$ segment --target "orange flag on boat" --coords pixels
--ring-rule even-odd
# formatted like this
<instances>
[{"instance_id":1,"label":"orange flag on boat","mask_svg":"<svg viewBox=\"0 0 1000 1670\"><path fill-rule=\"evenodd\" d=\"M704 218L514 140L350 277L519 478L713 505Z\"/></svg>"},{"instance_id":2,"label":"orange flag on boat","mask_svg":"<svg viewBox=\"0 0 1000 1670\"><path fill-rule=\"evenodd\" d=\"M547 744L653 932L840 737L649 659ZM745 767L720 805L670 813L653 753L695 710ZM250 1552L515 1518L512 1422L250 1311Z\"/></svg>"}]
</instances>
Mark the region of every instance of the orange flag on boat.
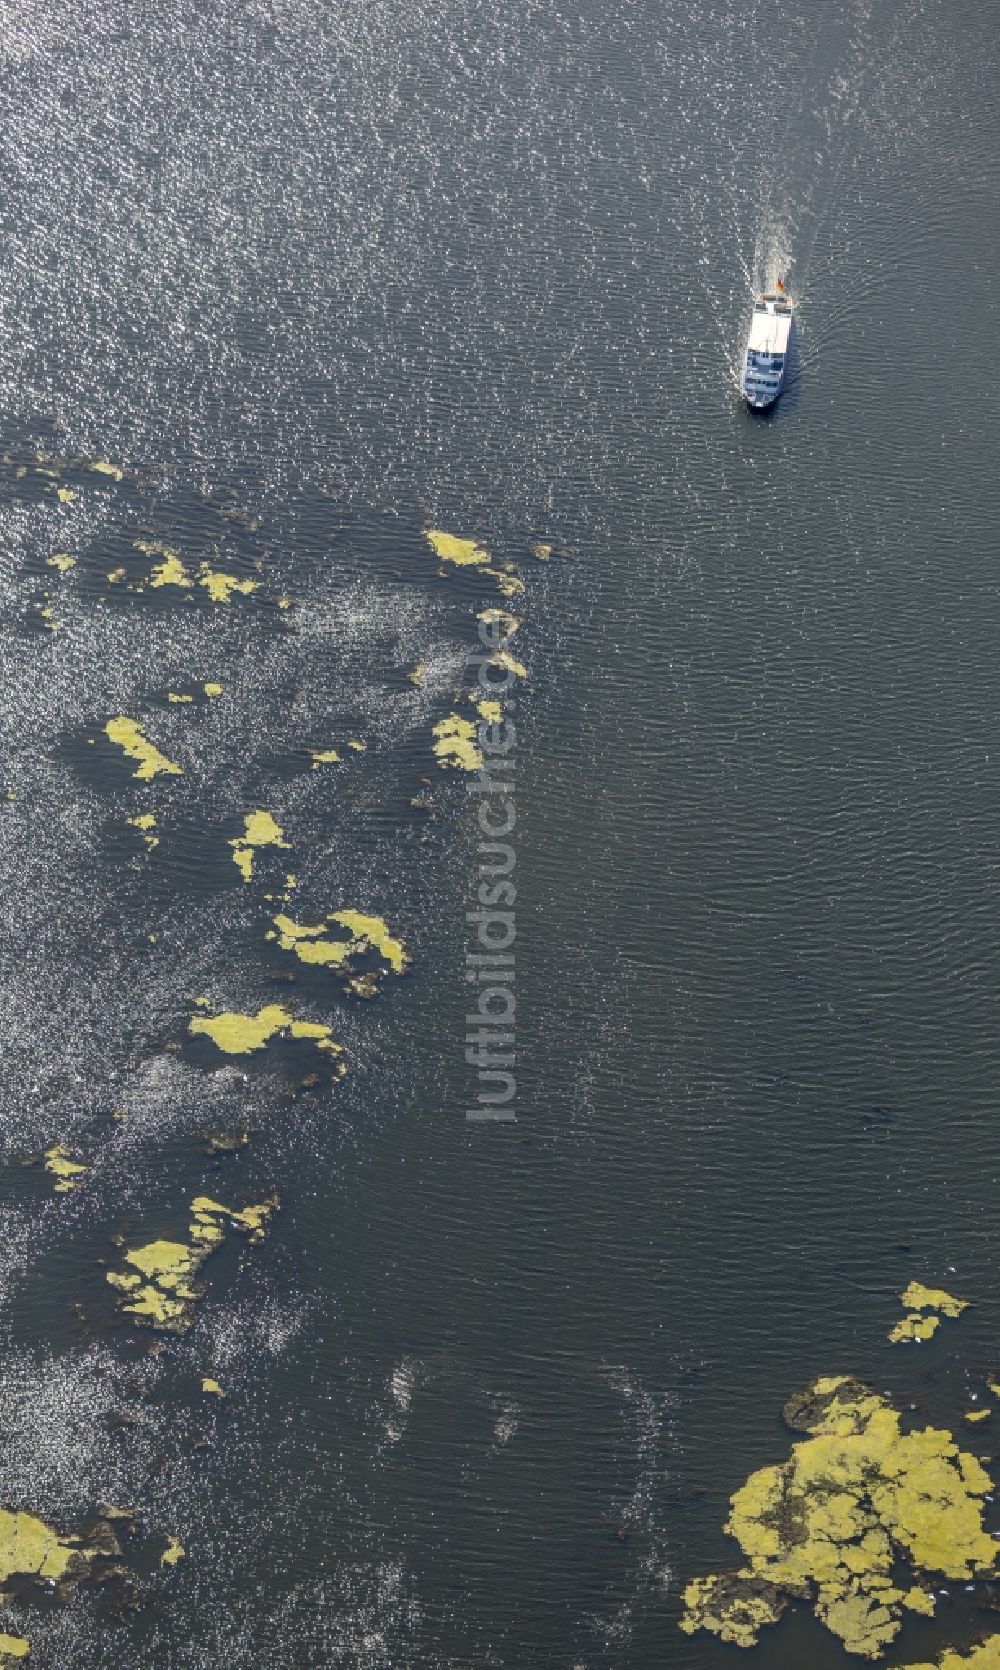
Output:
<instances>
[{"instance_id":1,"label":"orange flag on boat","mask_svg":"<svg viewBox=\"0 0 1000 1670\"><path fill-rule=\"evenodd\" d=\"M785 291L785 286L782 280L780 278L776 280L778 290Z\"/></svg>"}]
</instances>

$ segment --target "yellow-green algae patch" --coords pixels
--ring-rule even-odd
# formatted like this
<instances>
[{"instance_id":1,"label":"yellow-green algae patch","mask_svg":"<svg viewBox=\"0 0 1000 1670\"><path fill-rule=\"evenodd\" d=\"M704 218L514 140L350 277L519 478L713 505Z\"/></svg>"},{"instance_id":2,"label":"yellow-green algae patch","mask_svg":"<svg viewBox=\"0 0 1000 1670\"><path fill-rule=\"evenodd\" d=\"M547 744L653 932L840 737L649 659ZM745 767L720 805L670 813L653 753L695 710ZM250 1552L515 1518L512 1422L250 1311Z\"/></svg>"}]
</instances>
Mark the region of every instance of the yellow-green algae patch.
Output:
<instances>
[{"instance_id":1,"label":"yellow-green algae patch","mask_svg":"<svg viewBox=\"0 0 1000 1670\"><path fill-rule=\"evenodd\" d=\"M993 1570L998 1549L983 1527L984 1502L993 1485L977 1459L959 1449L951 1433L933 1428L903 1434L899 1415L887 1399L848 1377L823 1378L785 1407L786 1423L811 1435L793 1446L788 1461L756 1471L733 1497L726 1529L742 1548L746 1563L736 1570L699 1579L687 1587L682 1627L688 1634L703 1628L741 1646L753 1646L763 1625L776 1622L789 1598L811 1601L817 1616L851 1653L876 1658L901 1629L904 1610L927 1611L929 1597L923 1582L903 1587L902 1562L908 1561L916 1578L932 1573L965 1580Z\"/></svg>"},{"instance_id":2,"label":"yellow-green algae patch","mask_svg":"<svg viewBox=\"0 0 1000 1670\"><path fill-rule=\"evenodd\" d=\"M149 812L135 815L126 819L127 823L141 832L144 843L151 850L159 844L159 838L152 832L156 826L156 813Z\"/></svg>"},{"instance_id":3,"label":"yellow-green algae patch","mask_svg":"<svg viewBox=\"0 0 1000 1670\"><path fill-rule=\"evenodd\" d=\"M483 756L477 742L477 728L475 722L453 713L433 726L433 750L442 768L460 769L472 772L479 770L483 763Z\"/></svg>"},{"instance_id":4,"label":"yellow-green algae patch","mask_svg":"<svg viewBox=\"0 0 1000 1670\"><path fill-rule=\"evenodd\" d=\"M513 636L522 624L519 618L505 610L495 606L491 606L480 611L476 618L482 623L496 627L500 636L506 640Z\"/></svg>"},{"instance_id":5,"label":"yellow-green algae patch","mask_svg":"<svg viewBox=\"0 0 1000 1670\"><path fill-rule=\"evenodd\" d=\"M110 477L119 482L125 478L123 469L102 458L95 458L88 463L87 467L90 471Z\"/></svg>"},{"instance_id":6,"label":"yellow-green algae patch","mask_svg":"<svg viewBox=\"0 0 1000 1670\"><path fill-rule=\"evenodd\" d=\"M55 1179L55 1193L68 1193L79 1187L82 1178L89 1170L88 1166L73 1160L63 1145L56 1144L44 1151L43 1159L46 1171Z\"/></svg>"},{"instance_id":7,"label":"yellow-green algae patch","mask_svg":"<svg viewBox=\"0 0 1000 1670\"><path fill-rule=\"evenodd\" d=\"M204 1393L217 1396L221 1398L226 1395L224 1390L218 1381L212 1377L208 1376L204 1376L201 1381L201 1389Z\"/></svg>"},{"instance_id":8,"label":"yellow-green algae patch","mask_svg":"<svg viewBox=\"0 0 1000 1670\"><path fill-rule=\"evenodd\" d=\"M30 1644L28 1640L22 1637L0 1632L0 1664L24 1659L28 1657L30 1652Z\"/></svg>"},{"instance_id":9,"label":"yellow-green algae patch","mask_svg":"<svg viewBox=\"0 0 1000 1670\"><path fill-rule=\"evenodd\" d=\"M208 565L203 563L199 570L198 584L206 589L212 601L224 604L231 602L233 595L249 595L259 588L260 582L231 575L222 570L214 570Z\"/></svg>"},{"instance_id":10,"label":"yellow-green algae patch","mask_svg":"<svg viewBox=\"0 0 1000 1670\"><path fill-rule=\"evenodd\" d=\"M279 1003L265 1006L254 1015L225 1011L209 1017L198 1015L190 1019L188 1029L191 1035L207 1035L221 1052L230 1055L252 1053L263 1048L274 1038L283 1035L296 1039L313 1039L319 1048L338 1057L343 1048L332 1039L330 1028L324 1024L296 1020L290 1011Z\"/></svg>"},{"instance_id":11,"label":"yellow-green algae patch","mask_svg":"<svg viewBox=\"0 0 1000 1670\"><path fill-rule=\"evenodd\" d=\"M323 750L310 750L310 755L313 763L312 768L317 769L324 764L338 762L341 757L337 750L333 748Z\"/></svg>"},{"instance_id":12,"label":"yellow-green algae patch","mask_svg":"<svg viewBox=\"0 0 1000 1670\"><path fill-rule=\"evenodd\" d=\"M0 1507L0 1592L14 1576L32 1576L57 1582L80 1568L81 1556L76 1539L62 1537L47 1523L27 1512L13 1512Z\"/></svg>"},{"instance_id":13,"label":"yellow-green algae patch","mask_svg":"<svg viewBox=\"0 0 1000 1670\"><path fill-rule=\"evenodd\" d=\"M924 1341L932 1337L939 1325L941 1317L956 1318L968 1307L968 1302L960 1299L945 1290L931 1288L912 1280L899 1297L908 1314L891 1328L888 1335L890 1342Z\"/></svg>"},{"instance_id":14,"label":"yellow-green algae patch","mask_svg":"<svg viewBox=\"0 0 1000 1670\"><path fill-rule=\"evenodd\" d=\"M176 1537L170 1536L167 1546L160 1558L160 1565L174 1565L181 1559L185 1557L186 1552L180 1541Z\"/></svg>"},{"instance_id":15,"label":"yellow-green algae patch","mask_svg":"<svg viewBox=\"0 0 1000 1670\"><path fill-rule=\"evenodd\" d=\"M194 699L193 695L188 693L180 693L172 691L167 691L167 701L174 704L188 704L193 703Z\"/></svg>"},{"instance_id":16,"label":"yellow-green algae patch","mask_svg":"<svg viewBox=\"0 0 1000 1670\"><path fill-rule=\"evenodd\" d=\"M145 555L162 559L152 569L149 580L150 586L157 589L169 586L174 586L184 589L191 589L192 581L177 550L161 543L148 541L136 541L134 548ZM109 579L125 574L123 569L108 575Z\"/></svg>"},{"instance_id":17,"label":"yellow-green algae patch","mask_svg":"<svg viewBox=\"0 0 1000 1670\"><path fill-rule=\"evenodd\" d=\"M989 1418L992 1414L992 1410L989 1406L982 1409L965 1411L963 1417L965 1421L971 1424L977 1424Z\"/></svg>"},{"instance_id":18,"label":"yellow-green algae patch","mask_svg":"<svg viewBox=\"0 0 1000 1670\"><path fill-rule=\"evenodd\" d=\"M210 698L215 698L219 696L223 693L224 688L222 684L214 681L206 681L202 687L205 695Z\"/></svg>"},{"instance_id":19,"label":"yellow-green algae patch","mask_svg":"<svg viewBox=\"0 0 1000 1670\"><path fill-rule=\"evenodd\" d=\"M67 553L57 552L52 554L45 559L47 565L58 570L59 572L66 573L76 566L77 559Z\"/></svg>"},{"instance_id":20,"label":"yellow-green algae patch","mask_svg":"<svg viewBox=\"0 0 1000 1670\"><path fill-rule=\"evenodd\" d=\"M137 769L131 774L138 779L149 780L159 774L180 775L183 768L170 760L148 739L141 725L125 716L117 716L107 722L104 728L106 734L111 741L122 748L126 755L137 762Z\"/></svg>"},{"instance_id":21,"label":"yellow-green algae patch","mask_svg":"<svg viewBox=\"0 0 1000 1670\"><path fill-rule=\"evenodd\" d=\"M469 566L484 567L490 565L491 559L489 551L471 538L462 538L439 529L426 529L425 537L439 559L457 566Z\"/></svg>"},{"instance_id":22,"label":"yellow-green algae patch","mask_svg":"<svg viewBox=\"0 0 1000 1670\"><path fill-rule=\"evenodd\" d=\"M956 1297L945 1290L931 1288L912 1280L900 1296L903 1306L910 1310L933 1309L950 1318L956 1318L968 1307L969 1302Z\"/></svg>"},{"instance_id":23,"label":"yellow-green algae patch","mask_svg":"<svg viewBox=\"0 0 1000 1670\"><path fill-rule=\"evenodd\" d=\"M314 926L302 925L283 913L274 917L274 931L267 936L276 940L283 950L292 952L306 965L344 969L365 952L374 951L395 974L403 974L409 965L410 959L402 940L394 935L382 916L347 909L329 914L325 920ZM361 976L360 995L374 995L377 984L373 977ZM345 937L328 937L328 926L344 930Z\"/></svg>"},{"instance_id":24,"label":"yellow-green algae patch","mask_svg":"<svg viewBox=\"0 0 1000 1670\"><path fill-rule=\"evenodd\" d=\"M193 1321L193 1307L202 1291L195 1278L208 1257L222 1244L228 1223L245 1232L252 1243L261 1241L279 1202L276 1196L244 1209L232 1209L206 1196L197 1196L192 1202L187 1242L159 1239L124 1251L125 1271L108 1271L106 1280L123 1295L118 1304L123 1313L146 1325L163 1331L184 1332Z\"/></svg>"},{"instance_id":25,"label":"yellow-green algae patch","mask_svg":"<svg viewBox=\"0 0 1000 1670\"><path fill-rule=\"evenodd\" d=\"M939 1658L932 1662L925 1661L901 1667L901 1670L1000 1670L1000 1635L995 1635L972 1647L967 1654L953 1648L945 1648Z\"/></svg>"},{"instance_id":26,"label":"yellow-green algae patch","mask_svg":"<svg viewBox=\"0 0 1000 1670\"><path fill-rule=\"evenodd\" d=\"M284 830L268 811L258 810L245 815L243 836L230 841L234 861L247 882L253 876L254 852L257 848L268 846L289 849L290 845L284 838Z\"/></svg>"}]
</instances>

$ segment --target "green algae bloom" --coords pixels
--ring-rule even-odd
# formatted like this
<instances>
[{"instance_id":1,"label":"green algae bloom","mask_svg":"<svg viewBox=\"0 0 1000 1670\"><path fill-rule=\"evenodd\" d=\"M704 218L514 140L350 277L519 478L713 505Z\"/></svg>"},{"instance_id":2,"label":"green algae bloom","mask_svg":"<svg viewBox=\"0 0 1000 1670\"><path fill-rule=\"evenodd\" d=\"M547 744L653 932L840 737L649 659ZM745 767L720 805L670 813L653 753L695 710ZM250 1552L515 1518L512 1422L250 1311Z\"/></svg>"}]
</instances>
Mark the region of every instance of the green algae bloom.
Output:
<instances>
[{"instance_id":1,"label":"green algae bloom","mask_svg":"<svg viewBox=\"0 0 1000 1670\"><path fill-rule=\"evenodd\" d=\"M168 1539L167 1546L160 1558L160 1565L175 1565L185 1556L186 1552L180 1541L171 1535Z\"/></svg>"},{"instance_id":2,"label":"green algae bloom","mask_svg":"<svg viewBox=\"0 0 1000 1670\"><path fill-rule=\"evenodd\" d=\"M0 1592L13 1576L33 1576L59 1581L81 1563L76 1539L63 1538L44 1521L27 1512L13 1512L0 1508Z\"/></svg>"},{"instance_id":3,"label":"green algae bloom","mask_svg":"<svg viewBox=\"0 0 1000 1670\"><path fill-rule=\"evenodd\" d=\"M223 684L213 681L204 682L202 687L205 695L209 698L216 698L222 694L224 689Z\"/></svg>"},{"instance_id":4,"label":"green algae bloom","mask_svg":"<svg viewBox=\"0 0 1000 1670\"><path fill-rule=\"evenodd\" d=\"M55 1178L55 1193L71 1192L80 1186L80 1181L89 1169L86 1165L74 1161L69 1155L66 1149L58 1143L45 1150L43 1157L46 1171Z\"/></svg>"},{"instance_id":5,"label":"green algae bloom","mask_svg":"<svg viewBox=\"0 0 1000 1670\"><path fill-rule=\"evenodd\" d=\"M22 1637L0 1632L0 1664L9 1663L28 1658L30 1651L30 1644L28 1640Z\"/></svg>"},{"instance_id":6,"label":"green algae bloom","mask_svg":"<svg viewBox=\"0 0 1000 1670\"><path fill-rule=\"evenodd\" d=\"M451 768L474 772L482 768L483 756L476 739L477 728L474 722L454 713L433 726L433 750L442 768Z\"/></svg>"},{"instance_id":7,"label":"green algae bloom","mask_svg":"<svg viewBox=\"0 0 1000 1670\"><path fill-rule=\"evenodd\" d=\"M96 458L88 462L87 467L91 472L107 476L120 483L124 478L124 470L102 458Z\"/></svg>"},{"instance_id":8,"label":"green algae bloom","mask_svg":"<svg viewBox=\"0 0 1000 1670\"><path fill-rule=\"evenodd\" d=\"M818 1379L807 1393L786 1405L786 1423L811 1435L793 1447L788 1461L756 1471L732 1497L727 1530L739 1544L747 1563L737 1570L697 1580L686 1590L682 1627L688 1634L702 1628L742 1647L755 1645L761 1626L776 1622L789 1598L810 1600L817 1616L850 1653L875 1659L900 1631L905 1610L928 1613L934 1601L923 1581L904 1588L900 1567L907 1560L916 1578L939 1574L966 1580L993 1570L998 1549L983 1527L984 1504L993 1484L975 1457L960 1451L950 1432L931 1428L903 1434L898 1413L885 1398L846 1376Z\"/></svg>"},{"instance_id":9,"label":"green algae bloom","mask_svg":"<svg viewBox=\"0 0 1000 1670\"><path fill-rule=\"evenodd\" d=\"M198 584L206 589L213 602L228 604L234 595L249 595L259 588L260 582L231 575L221 570L214 570L208 565L203 563L199 570Z\"/></svg>"},{"instance_id":10,"label":"green algae bloom","mask_svg":"<svg viewBox=\"0 0 1000 1670\"><path fill-rule=\"evenodd\" d=\"M62 573L66 573L76 566L77 559L67 553L57 552L46 558L46 564Z\"/></svg>"},{"instance_id":11,"label":"green algae bloom","mask_svg":"<svg viewBox=\"0 0 1000 1670\"><path fill-rule=\"evenodd\" d=\"M296 1020L290 1011L279 1003L264 1006L254 1015L224 1011L212 1017L195 1016L190 1019L188 1029L191 1035L207 1035L221 1052L230 1055L252 1053L263 1048L276 1036L286 1035L294 1039L310 1039L316 1042L317 1047L335 1056L342 1054L342 1047L333 1041L330 1028L324 1024Z\"/></svg>"},{"instance_id":12,"label":"green algae bloom","mask_svg":"<svg viewBox=\"0 0 1000 1670\"><path fill-rule=\"evenodd\" d=\"M318 925L302 925L283 913L274 916L274 930L267 937L276 940L282 949L294 953L300 961L308 965L349 970L351 963L365 952L374 951L395 974L400 975L408 968L410 959L402 940L394 936L383 917L348 909L331 913ZM348 983L362 995L374 995L378 981L363 977L360 989L356 977ZM329 938L327 930L330 925L345 932L346 937Z\"/></svg>"},{"instance_id":13,"label":"green algae bloom","mask_svg":"<svg viewBox=\"0 0 1000 1670\"><path fill-rule=\"evenodd\" d=\"M148 849L154 849L159 843L159 839L153 832L156 826L156 814L150 812L127 818L126 822L141 832L143 840Z\"/></svg>"},{"instance_id":14,"label":"green algae bloom","mask_svg":"<svg viewBox=\"0 0 1000 1670\"><path fill-rule=\"evenodd\" d=\"M245 881L249 882L253 876L254 850L267 845L291 850L290 845L284 838L284 831L269 812L258 810L245 815L243 836L230 841L230 845L233 849L233 858Z\"/></svg>"},{"instance_id":15,"label":"green algae bloom","mask_svg":"<svg viewBox=\"0 0 1000 1670\"><path fill-rule=\"evenodd\" d=\"M940 1657L932 1663L926 1661L901 1667L901 1670L1000 1670L1000 1635L994 1635L970 1649L968 1655L953 1648L946 1648Z\"/></svg>"},{"instance_id":16,"label":"green algae bloom","mask_svg":"<svg viewBox=\"0 0 1000 1670\"><path fill-rule=\"evenodd\" d=\"M183 589L191 589L192 581L184 565L179 552L173 548L157 542L143 541L135 541L135 548L145 555L162 559L152 569L149 582L150 586L155 589L173 586ZM115 574L123 574L125 570L118 570Z\"/></svg>"},{"instance_id":17,"label":"green algae bloom","mask_svg":"<svg viewBox=\"0 0 1000 1670\"><path fill-rule=\"evenodd\" d=\"M107 1272L106 1280L124 1296L119 1301L120 1311L139 1322L162 1331L183 1332L192 1324L194 1304L203 1292L195 1279L207 1258L222 1244L229 1223L243 1231L254 1245L262 1240L278 1204L277 1196L239 1210L230 1208L206 1196L197 1196L192 1202L187 1242L160 1239L126 1250L122 1258L127 1270Z\"/></svg>"},{"instance_id":18,"label":"green algae bloom","mask_svg":"<svg viewBox=\"0 0 1000 1670\"><path fill-rule=\"evenodd\" d=\"M491 559L489 551L472 539L458 537L440 529L426 529L425 537L439 559L457 566L485 567L490 565Z\"/></svg>"},{"instance_id":19,"label":"green algae bloom","mask_svg":"<svg viewBox=\"0 0 1000 1670\"><path fill-rule=\"evenodd\" d=\"M335 748L330 748L325 750L309 750L313 764L312 768L317 769L324 764L339 762L341 756Z\"/></svg>"},{"instance_id":20,"label":"green algae bloom","mask_svg":"<svg viewBox=\"0 0 1000 1670\"><path fill-rule=\"evenodd\" d=\"M485 624L496 627L498 635L505 640L513 636L522 624L519 618L496 606L491 606L477 613L477 620Z\"/></svg>"},{"instance_id":21,"label":"green algae bloom","mask_svg":"<svg viewBox=\"0 0 1000 1670\"><path fill-rule=\"evenodd\" d=\"M924 1341L932 1337L940 1323L941 1317L956 1318L968 1307L968 1303L941 1289L930 1288L912 1280L899 1297L908 1314L889 1331L888 1337L891 1343L903 1343L909 1341Z\"/></svg>"},{"instance_id":22,"label":"green algae bloom","mask_svg":"<svg viewBox=\"0 0 1000 1670\"><path fill-rule=\"evenodd\" d=\"M204 1376L201 1381L201 1389L204 1393L222 1398L226 1395L224 1390L217 1380L209 1376Z\"/></svg>"},{"instance_id":23,"label":"green algae bloom","mask_svg":"<svg viewBox=\"0 0 1000 1670\"><path fill-rule=\"evenodd\" d=\"M107 736L115 744L121 747L126 755L137 762L137 768L132 774L136 779L149 780L160 774L177 775L182 774L182 767L171 761L157 749L147 737L141 725L125 716L119 716L108 721L104 728Z\"/></svg>"}]
</instances>

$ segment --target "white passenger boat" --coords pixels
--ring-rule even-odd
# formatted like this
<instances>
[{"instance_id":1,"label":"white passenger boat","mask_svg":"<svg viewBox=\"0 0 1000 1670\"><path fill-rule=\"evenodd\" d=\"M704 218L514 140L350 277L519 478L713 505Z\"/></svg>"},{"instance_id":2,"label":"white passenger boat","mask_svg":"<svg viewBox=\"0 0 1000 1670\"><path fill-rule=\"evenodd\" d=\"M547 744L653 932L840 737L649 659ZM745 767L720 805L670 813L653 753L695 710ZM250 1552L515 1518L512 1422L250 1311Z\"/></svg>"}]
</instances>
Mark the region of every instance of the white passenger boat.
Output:
<instances>
[{"instance_id":1,"label":"white passenger boat","mask_svg":"<svg viewBox=\"0 0 1000 1670\"><path fill-rule=\"evenodd\" d=\"M794 328L794 314L792 300L786 294L783 283L779 280L774 291L763 294L755 304L740 382L741 392L750 407L756 410L766 409L776 401L783 387Z\"/></svg>"}]
</instances>

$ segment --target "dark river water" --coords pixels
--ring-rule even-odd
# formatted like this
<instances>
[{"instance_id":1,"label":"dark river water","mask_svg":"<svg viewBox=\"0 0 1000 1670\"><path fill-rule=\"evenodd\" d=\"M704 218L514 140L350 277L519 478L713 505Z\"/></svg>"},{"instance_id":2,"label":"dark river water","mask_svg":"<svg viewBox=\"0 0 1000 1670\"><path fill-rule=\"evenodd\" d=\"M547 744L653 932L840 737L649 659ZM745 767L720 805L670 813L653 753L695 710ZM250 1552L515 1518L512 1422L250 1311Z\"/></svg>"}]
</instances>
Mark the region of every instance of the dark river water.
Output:
<instances>
[{"instance_id":1,"label":"dark river water","mask_svg":"<svg viewBox=\"0 0 1000 1670\"><path fill-rule=\"evenodd\" d=\"M15 1606L1 1617L42 1667L615 1670L840 1670L851 1661L803 1608L748 1654L678 1629L684 1585L736 1560L723 1526L732 1489L789 1448L780 1407L818 1374L855 1373L949 1427L1000 1360L1000 854L996 663L1000 638L998 17L988 0L577 0L236 1L227 6L46 0L3 12L0 83L0 873L2 877L0 1502L74 1530L102 1503L140 1515L138 1598L120 1617L86 1586L67 1607ZM431 728L466 698L477 610L500 603L518 614L516 1121L467 1121L479 1084L465 1051L479 834L465 779L435 761ZM193 1195L241 1206L276 1191L282 1206L262 1247L227 1238L186 1335L156 1337L124 1326L104 1276L125 1241L183 1236ZM300 921L349 907L384 914L413 957L368 1003L265 939L290 875ZM782 273L798 305L799 353L785 397L763 420L742 410L734 384L754 288ZM216 1012L279 1003L334 1029L348 1070L338 1082L307 1040L227 1058L186 1030L199 1004ZM909 1279L954 1287L973 1307L922 1348L886 1343ZM911 1621L888 1662L925 1660L989 1622L957 1583L935 1622ZM509 600L476 568L438 571L426 527L478 538L525 583ZM215 603L206 587L153 586L138 540L258 586ZM139 782L103 727L116 714L136 719L183 773ZM231 860L246 812L267 808L290 847L259 849L249 884ZM90 1168L72 1193L24 1161L57 1142ZM246 1148L211 1159L204 1131L250 1127ZM165 1534L184 1544L177 1565L156 1565ZM125 820L154 812L157 847Z\"/></svg>"}]
</instances>

